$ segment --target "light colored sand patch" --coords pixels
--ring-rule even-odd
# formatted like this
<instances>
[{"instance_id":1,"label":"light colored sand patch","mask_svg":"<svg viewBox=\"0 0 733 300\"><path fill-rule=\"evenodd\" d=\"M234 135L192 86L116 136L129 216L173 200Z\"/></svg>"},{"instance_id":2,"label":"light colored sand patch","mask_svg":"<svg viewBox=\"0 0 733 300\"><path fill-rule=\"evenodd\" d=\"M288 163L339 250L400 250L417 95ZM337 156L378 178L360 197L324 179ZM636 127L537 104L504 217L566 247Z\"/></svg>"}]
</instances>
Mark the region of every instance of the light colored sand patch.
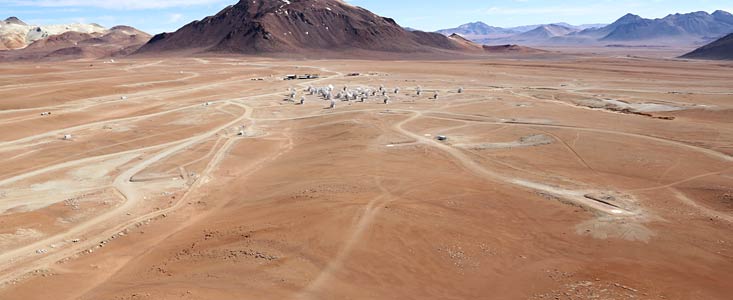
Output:
<instances>
[{"instance_id":1,"label":"light colored sand patch","mask_svg":"<svg viewBox=\"0 0 733 300\"><path fill-rule=\"evenodd\" d=\"M604 217L586 221L576 226L576 234L585 235L600 239L617 238L632 241L637 241L648 242L650 238L654 236L654 233L643 225L640 221L633 219L608 217Z\"/></svg>"},{"instance_id":2,"label":"light colored sand patch","mask_svg":"<svg viewBox=\"0 0 733 300\"><path fill-rule=\"evenodd\" d=\"M603 218L611 216L613 217L636 218L644 216L644 212L638 208L633 197L618 192L610 191L594 191L572 190L560 187L515 178L507 180L517 185L535 190L545 197L578 206L592 212L598 216Z\"/></svg>"},{"instance_id":3,"label":"light colored sand patch","mask_svg":"<svg viewBox=\"0 0 733 300\"><path fill-rule=\"evenodd\" d=\"M5 197L0 202L0 214L10 211L15 212L21 212L38 210L69 199L78 198L82 196L99 190L111 184L112 179L107 176L112 171L137 157L137 154L127 154L111 159L95 163L71 170L62 179L52 180L31 184L27 186L18 186L6 189L4 192Z\"/></svg>"},{"instance_id":4,"label":"light colored sand patch","mask_svg":"<svg viewBox=\"0 0 733 300\"><path fill-rule=\"evenodd\" d=\"M103 130L104 129L110 132L114 132L117 133L122 132L126 132L134 129L138 127L134 125L127 125L113 124L110 124L103 126Z\"/></svg>"},{"instance_id":5,"label":"light colored sand patch","mask_svg":"<svg viewBox=\"0 0 733 300\"><path fill-rule=\"evenodd\" d=\"M189 114L184 117L180 117L165 124L169 125L198 125L205 124L211 121L212 116L224 115L224 113L209 107L201 108L202 109L208 109L209 111L202 113Z\"/></svg>"},{"instance_id":6,"label":"light colored sand patch","mask_svg":"<svg viewBox=\"0 0 733 300\"><path fill-rule=\"evenodd\" d=\"M74 186L74 182L70 180L56 180L52 181L49 181L41 183L33 184L29 187L32 192L47 192L57 190L62 190L70 186Z\"/></svg>"},{"instance_id":7,"label":"light colored sand patch","mask_svg":"<svg viewBox=\"0 0 733 300\"><path fill-rule=\"evenodd\" d=\"M653 103L629 103L621 101L610 99L603 99L602 101L623 109L630 109L634 111L643 112L664 112L684 110L686 108L682 107Z\"/></svg>"},{"instance_id":8,"label":"light colored sand patch","mask_svg":"<svg viewBox=\"0 0 733 300\"><path fill-rule=\"evenodd\" d=\"M79 168L68 173L75 179L78 180L90 180L99 179L103 177L113 170L118 166L123 165L138 156L135 154L128 154L117 158L108 160L90 165Z\"/></svg>"},{"instance_id":9,"label":"light colored sand patch","mask_svg":"<svg viewBox=\"0 0 733 300\"><path fill-rule=\"evenodd\" d=\"M592 219L577 225L576 232L581 235L589 235L598 239L617 238L633 241L647 242L655 234L642 224L646 216L640 211L632 197L618 192L606 191L585 193L581 191L571 190L523 180L513 180L514 183L546 193L558 200L580 206L593 212L596 216Z\"/></svg>"},{"instance_id":10,"label":"light colored sand patch","mask_svg":"<svg viewBox=\"0 0 733 300\"><path fill-rule=\"evenodd\" d=\"M572 197L576 198L578 197L582 197L585 193L581 191L570 190L559 187L549 185L530 181L522 179L512 179L508 182L521 186L544 192L563 197Z\"/></svg>"},{"instance_id":11,"label":"light colored sand patch","mask_svg":"<svg viewBox=\"0 0 733 300\"><path fill-rule=\"evenodd\" d=\"M17 228L14 233L6 233L0 234L0 249L4 249L8 246L13 246L19 242L31 239L39 238L44 236L44 234L38 230L26 228Z\"/></svg>"},{"instance_id":12,"label":"light colored sand patch","mask_svg":"<svg viewBox=\"0 0 733 300\"><path fill-rule=\"evenodd\" d=\"M555 121L548 119L526 118L503 118L495 120L498 122L511 123L517 123L536 124L553 124L556 122Z\"/></svg>"},{"instance_id":13,"label":"light colored sand patch","mask_svg":"<svg viewBox=\"0 0 733 300\"><path fill-rule=\"evenodd\" d=\"M69 199L82 198L84 195L98 191L104 188L104 185L96 182L91 182L84 188L75 185L74 181L59 180L57 181L51 181L33 185L29 188L13 190L8 192L6 197L0 204L0 215L11 211L12 213L33 211L41 209Z\"/></svg>"},{"instance_id":14,"label":"light colored sand patch","mask_svg":"<svg viewBox=\"0 0 733 300\"><path fill-rule=\"evenodd\" d=\"M266 135L266 131L259 129L262 127L248 126L244 129L243 133L244 133L243 137L257 137L261 136ZM236 130L235 133L236 131L238 135L238 133Z\"/></svg>"},{"instance_id":15,"label":"light colored sand patch","mask_svg":"<svg viewBox=\"0 0 733 300\"><path fill-rule=\"evenodd\" d=\"M537 134L521 137L519 140L510 142L489 143L469 144L454 144L454 146L474 150L501 149L524 147L538 146L551 144L555 141L552 137L542 134Z\"/></svg>"}]
</instances>

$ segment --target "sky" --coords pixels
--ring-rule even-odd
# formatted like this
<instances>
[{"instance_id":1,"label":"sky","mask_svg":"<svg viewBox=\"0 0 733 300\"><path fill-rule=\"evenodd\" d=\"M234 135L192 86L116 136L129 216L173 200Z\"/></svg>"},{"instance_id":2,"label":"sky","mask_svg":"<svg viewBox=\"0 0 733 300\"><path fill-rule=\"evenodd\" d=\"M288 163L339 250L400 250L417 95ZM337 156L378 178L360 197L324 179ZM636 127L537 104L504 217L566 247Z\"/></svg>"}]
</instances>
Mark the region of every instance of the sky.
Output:
<instances>
[{"instance_id":1,"label":"sky","mask_svg":"<svg viewBox=\"0 0 733 300\"><path fill-rule=\"evenodd\" d=\"M610 23L627 13L634 13L646 18L659 18L672 13L685 13L695 11L713 11L719 9L733 12L733 0L526 0L503 0L499 1L483 0L346 0L352 4L360 6L370 10L379 15L393 18L403 26L429 31L454 27L468 22L481 21L490 25L504 27L561 22L566 22L574 25L587 24ZM27 23L40 25L74 23L97 23L106 27L118 25L130 25L152 34L174 31L187 23L213 14L238 0L0 0L0 9L7 17L16 16Z\"/></svg>"}]
</instances>

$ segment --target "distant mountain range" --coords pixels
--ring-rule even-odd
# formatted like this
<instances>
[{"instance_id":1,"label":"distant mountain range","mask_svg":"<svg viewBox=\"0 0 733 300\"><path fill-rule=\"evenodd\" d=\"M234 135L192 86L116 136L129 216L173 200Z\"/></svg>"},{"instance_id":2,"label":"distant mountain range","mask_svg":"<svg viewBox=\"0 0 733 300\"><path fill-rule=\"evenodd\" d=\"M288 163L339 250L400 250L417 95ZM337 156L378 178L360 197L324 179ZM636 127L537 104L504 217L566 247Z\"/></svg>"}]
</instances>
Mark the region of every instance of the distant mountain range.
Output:
<instances>
[{"instance_id":1,"label":"distant mountain range","mask_svg":"<svg viewBox=\"0 0 733 300\"><path fill-rule=\"evenodd\" d=\"M21 49L36 41L52 35L60 34L71 31L85 33L101 33L107 29L97 24L71 24L51 25L41 26L29 25L15 17L10 17L0 22L0 50L4 50Z\"/></svg>"},{"instance_id":2,"label":"distant mountain range","mask_svg":"<svg viewBox=\"0 0 733 300\"><path fill-rule=\"evenodd\" d=\"M28 25L16 17L11 17L0 23L0 61L11 60L102 58L120 56L130 54L136 50L150 39L150 35L129 26L118 26L108 29L96 24L76 24L37 26Z\"/></svg>"},{"instance_id":3,"label":"distant mountain range","mask_svg":"<svg viewBox=\"0 0 733 300\"><path fill-rule=\"evenodd\" d=\"M733 32L733 15L725 11L719 10L711 14L704 12L695 12L684 14L674 14L658 19L646 19L634 14L628 14L620 18L614 23L607 25L598 24L575 26L564 23L525 26L510 28L493 27L480 22L468 23L452 29L441 30L437 32L448 35L455 33L462 35L473 41L484 44L502 44L513 43L538 46L551 45L594 45L598 46L614 44L645 45L702 45Z\"/></svg>"},{"instance_id":4,"label":"distant mountain range","mask_svg":"<svg viewBox=\"0 0 733 300\"><path fill-rule=\"evenodd\" d=\"M437 32L445 35L458 34L472 40L476 40L486 38L495 38L506 37L521 33L521 31L509 28L505 28L490 26L482 22L474 22L470 23L464 24L456 28L447 29L436 31Z\"/></svg>"},{"instance_id":5,"label":"distant mountain range","mask_svg":"<svg viewBox=\"0 0 733 300\"><path fill-rule=\"evenodd\" d=\"M591 24L573 25L563 22L558 23L530 25L528 25L509 28L512 29L517 30L521 32L524 32L532 30L544 25L555 25L564 27L569 28L575 30L583 30L593 28L598 28L603 27L609 24Z\"/></svg>"},{"instance_id":6,"label":"distant mountain range","mask_svg":"<svg viewBox=\"0 0 733 300\"><path fill-rule=\"evenodd\" d=\"M479 21L478 22L468 23L455 28L439 30L437 32L445 35L458 34L467 38L475 40L508 37L524 33L538 28L538 27L554 25L563 27L578 31L591 28L603 27L607 24L588 24L575 26L567 23L540 24L536 25L529 25L506 28L491 26Z\"/></svg>"}]
</instances>

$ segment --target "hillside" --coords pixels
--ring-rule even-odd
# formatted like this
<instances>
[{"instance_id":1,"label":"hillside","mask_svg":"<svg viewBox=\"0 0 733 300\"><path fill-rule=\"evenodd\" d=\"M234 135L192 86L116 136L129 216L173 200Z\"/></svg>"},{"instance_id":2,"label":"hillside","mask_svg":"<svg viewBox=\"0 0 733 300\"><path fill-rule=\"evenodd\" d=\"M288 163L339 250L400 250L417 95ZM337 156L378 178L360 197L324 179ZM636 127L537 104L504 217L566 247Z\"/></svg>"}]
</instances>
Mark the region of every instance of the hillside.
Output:
<instances>
[{"instance_id":1,"label":"hillside","mask_svg":"<svg viewBox=\"0 0 733 300\"><path fill-rule=\"evenodd\" d=\"M472 23L467 23L455 28L445 29L436 31L436 32L449 36L453 34L458 34L469 39L494 38L505 37L520 33L520 31L498 27L490 26L482 22L474 22Z\"/></svg>"},{"instance_id":2,"label":"hillside","mask_svg":"<svg viewBox=\"0 0 733 300\"><path fill-rule=\"evenodd\" d=\"M340 0L294 0L290 1L272 0L244 0L232 6L227 7L215 15L188 24L173 33L158 34L137 52L143 54L154 54L176 52L194 53L207 52L253 54L283 53L287 54L326 55L330 53L341 53L350 54L354 51L404 53L437 53L475 51L481 47L466 47L462 41L456 41L440 34L405 30L392 19L379 16L365 9L350 5Z\"/></svg>"},{"instance_id":3,"label":"hillside","mask_svg":"<svg viewBox=\"0 0 733 300\"><path fill-rule=\"evenodd\" d=\"M733 16L726 12L718 10L712 14L705 12L695 12L684 14L672 14L660 19L647 19L631 14L627 15L610 25L602 28L583 31L578 34L597 38L603 42L647 42L651 41L668 44L683 44L688 45L704 42L733 32Z\"/></svg>"},{"instance_id":4,"label":"hillside","mask_svg":"<svg viewBox=\"0 0 733 300\"><path fill-rule=\"evenodd\" d=\"M6 61L13 60L61 59L96 58L101 58L112 57L130 54L147 42L152 37L148 34L128 26L117 26L103 32L83 33L85 32L70 31L55 35L51 35L35 41L24 48L0 52L0 60Z\"/></svg>"},{"instance_id":5,"label":"hillside","mask_svg":"<svg viewBox=\"0 0 733 300\"><path fill-rule=\"evenodd\" d=\"M682 56L682 58L697 59L722 60L733 60L733 33L728 35L709 44L699 48L689 53Z\"/></svg>"},{"instance_id":6,"label":"hillside","mask_svg":"<svg viewBox=\"0 0 733 300\"><path fill-rule=\"evenodd\" d=\"M99 33L105 33L107 29L97 24L70 24L48 25L41 26L29 25L15 17L10 17L0 23L0 50L6 50L21 49L26 47L32 43L50 36L63 34L67 32L75 32L88 34Z\"/></svg>"},{"instance_id":7,"label":"hillside","mask_svg":"<svg viewBox=\"0 0 733 300\"><path fill-rule=\"evenodd\" d=\"M554 25L543 25L536 28L532 30L515 36L514 38L520 41L524 41L524 40L536 42L542 40L546 40L554 37L563 36L576 31L574 29L558 25Z\"/></svg>"},{"instance_id":8,"label":"hillside","mask_svg":"<svg viewBox=\"0 0 733 300\"><path fill-rule=\"evenodd\" d=\"M564 23L557 23L545 25L532 25L509 28L502 28L490 26L480 22L466 24L453 29L439 30L439 34L456 33L461 34L475 42L483 44L508 44L519 43L529 45L577 45L594 46L617 45L647 45L680 46L686 47L703 45L728 34L733 32L733 15L720 9L711 14L703 11L680 14L671 14L663 18L655 19L648 19L632 14L626 14L613 23L604 26L598 25L589 25L575 26ZM510 34L493 34L492 32L514 32Z\"/></svg>"}]
</instances>

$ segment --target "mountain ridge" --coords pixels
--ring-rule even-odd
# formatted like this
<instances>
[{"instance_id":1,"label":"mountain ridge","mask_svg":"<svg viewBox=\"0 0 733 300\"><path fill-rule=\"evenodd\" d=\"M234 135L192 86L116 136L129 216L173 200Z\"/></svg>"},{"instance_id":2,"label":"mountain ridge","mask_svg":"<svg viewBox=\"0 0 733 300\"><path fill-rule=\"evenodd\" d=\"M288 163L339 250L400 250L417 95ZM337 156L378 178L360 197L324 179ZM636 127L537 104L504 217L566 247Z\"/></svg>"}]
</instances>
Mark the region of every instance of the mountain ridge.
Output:
<instances>
[{"instance_id":1,"label":"mountain ridge","mask_svg":"<svg viewBox=\"0 0 733 300\"><path fill-rule=\"evenodd\" d=\"M363 8L337 0L292 0L288 1L276 0L242 0L235 4L228 6L216 14L190 23L171 33L157 34L135 54L147 54L181 52L197 53L208 52L250 54L270 54L279 53L305 55L320 54L331 52L367 51L401 53L418 53L480 51L481 47L467 47L464 41L456 40L437 33L406 30L390 18L379 16Z\"/></svg>"},{"instance_id":2,"label":"mountain ridge","mask_svg":"<svg viewBox=\"0 0 733 300\"><path fill-rule=\"evenodd\" d=\"M56 59L103 58L127 55L136 50L150 39L150 35L130 26L120 25L101 32L90 32L68 31L59 34L51 35L35 40L25 47L20 49L14 49L0 52L0 61L23 60Z\"/></svg>"},{"instance_id":3,"label":"mountain ridge","mask_svg":"<svg viewBox=\"0 0 733 300\"><path fill-rule=\"evenodd\" d=\"M103 33L109 30L97 24L81 24L77 23L71 24L43 25L44 26L29 25L16 17L9 17L0 23L0 50L9 50L22 49L34 42L48 37L54 35L62 34L66 32L97 33Z\"/></svg>"},{"instance_id":4,"label":"mountain ridge","mask_svg":"<svg viewBox=\"0 0 733 300\"><path fill-rule=\"evenodd\" d=\"M497 30L514 30L514 34L499 36L484 35L480 36L469 34L465 36L477 43L490 44L522 43L532 45L591 45L602 46L608 43L615 43L675 45L690 46L704 44L733 32L733 15L723 10L716 10L712 14L702 11L686 13L669 14L663 18L647 19L635 14L627 13L612 23L601 27L593 26L587 28L566 26L565 23L556 23L537 26L532 30L524 32L516 32L519 27L509 28L494 27L481 22L468 23L456 28L436 31L443 34L471 27L466 25L479 23L483 26ZM550 26L556 28L558 26L566 28L564 32L555 30L547 30Z\"/></svg>"}]
</instances>

